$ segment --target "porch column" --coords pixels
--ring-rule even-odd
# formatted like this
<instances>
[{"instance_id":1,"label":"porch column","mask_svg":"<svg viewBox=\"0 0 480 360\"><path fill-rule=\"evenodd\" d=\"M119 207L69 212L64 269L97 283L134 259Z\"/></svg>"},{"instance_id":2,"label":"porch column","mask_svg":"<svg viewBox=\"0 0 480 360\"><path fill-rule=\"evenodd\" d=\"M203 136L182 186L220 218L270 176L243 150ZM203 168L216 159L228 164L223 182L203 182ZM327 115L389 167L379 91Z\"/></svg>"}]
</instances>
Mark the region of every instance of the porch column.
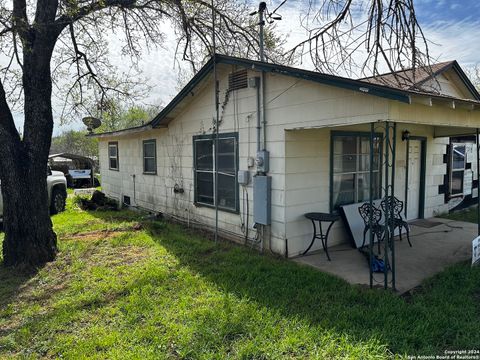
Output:
<instances>
[{"instance_id":1,"label":"porch column","mask_svg":"<svg viewBox=\"0 0 480 360\"><path fill-rule=\"evenodd\" d=\"M373 183L374 177L373 172L374 150L375 128L375 124L371 122L370 133L370 154L369 159L370 163L369 180L369 199L370 209L374 208L373 207L373 200L374 192ZM373 257L374 259L373 248L374 234L372 230L373 228L373 211L370 211L369 216L369 269L369 276L370 288L373 288Z\"/></svg>"},{"instance_id":2,"label":"porch column","mask_svg":"<svg viewBox=\"0 0 480 360\"><path fill-rule=\"evenodd\" d=\"M476 128L476 140L475 142L476 146L477 166L477 235L480 236L480 180L479 176L480 172L480 158L479 153L480 155L479 144L479 130L480 129Z\"/></svg>"}]
</instances>

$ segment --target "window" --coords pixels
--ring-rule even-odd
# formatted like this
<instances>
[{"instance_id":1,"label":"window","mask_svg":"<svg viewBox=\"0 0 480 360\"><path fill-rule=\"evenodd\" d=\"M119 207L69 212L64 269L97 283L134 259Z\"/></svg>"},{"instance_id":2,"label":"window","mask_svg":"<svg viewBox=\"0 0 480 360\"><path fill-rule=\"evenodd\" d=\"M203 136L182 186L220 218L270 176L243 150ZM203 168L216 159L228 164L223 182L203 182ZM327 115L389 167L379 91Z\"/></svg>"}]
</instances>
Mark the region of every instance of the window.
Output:
<instances>
[{"instance_id":1,"label":"window","mask_svg":"<svg viewBox=\"0 0 480 360\"><path fill-rule=\"evenodd\" d=\"M143 172L146 174L155 174L157 173L156 150L156 141L157 140L153 139L151 140L147 140L143 141Z\"/></svg>"},{"instance_id":2,"label":"window","mask_svg":"<svg viewBox=\"0 0 480 360\"><path fill-rule=\"evenodd\" d=\"M218 207L222 209L233 211L238 211L237 163L238 159L237 142L238 136L235 132L231 134L219 134L218 145ZM200 205L215 206L215 139L209 135L207 136L198 136L194 137L194 159L195 181L195 203Z\"/></svg>"},{"instance_id":3,"label":"window","mask_svg":"<svg viewBox=\"0 0 480 360\"><path fill-rule=\"evenodd\" d=\"M450 193L452 196L459 195L463 195L463 189L465 166L465 162L466 148L465 144L452 144L451 149L451 161L450 184Z\"/></svg>"},{"instance_id":4,"label":"window","mask_svg":"<svg viewBox=\"0 0 480 360\"><path fill-rule=\"evenodd\" d=\"M369 199L370 189L370 133L334 133L332 136L332 154L333 158L332 181L331 187L332 191L332 197L331 206L334 210L344 205L365 201ZM373 159L373 199L379 198L381 183L380 160L382 146L380 137L375 134L373 146L374 150Z\"/></svg>"},{"instance_id":5,"label":"window","mask_svg":"<svg viewBox=\"0 0 480 360\"><path fill-rule=\"evenodd\" d=\"M119 169L118 152L118 143L116 142L110 142L108 145L109 166L109 169L113 170L117 170Z\"/></svg>"}]
</instances>

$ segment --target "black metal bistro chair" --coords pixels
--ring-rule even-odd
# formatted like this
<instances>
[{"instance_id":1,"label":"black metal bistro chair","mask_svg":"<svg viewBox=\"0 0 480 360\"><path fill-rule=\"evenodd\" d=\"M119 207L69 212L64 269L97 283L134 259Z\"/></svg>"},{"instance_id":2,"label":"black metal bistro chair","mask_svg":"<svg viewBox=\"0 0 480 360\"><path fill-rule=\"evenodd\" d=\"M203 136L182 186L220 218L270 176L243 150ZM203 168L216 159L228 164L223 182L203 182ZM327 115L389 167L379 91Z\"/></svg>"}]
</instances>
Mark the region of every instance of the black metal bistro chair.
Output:
<instances>
[{"instance_id":1,"label":"black metal bistro chair","mask_svg":"<svg viewBox=\"0 0 480 360\"><path fill-rule=\"evenodd\" d=\"M405 204L394 196L384 198L381 202L381 207L384 212L387 212L388 205L390 205L393 210L393 219L388 219L389 226L393 226L393 232L397 228L399 228L399 235L401 241L402 239L402 228L405 228L407 236L407 240L411 248L412 246L409 236L409 224L405 221L401 215ZM390 204L387 203L390 198Z\"/></svg>"},{"instance_id":2,"label":"black metal bistro chair","mask_svg":"<svg viewBox=\"0 0 480 360\"><path fill-rule=\"evenodd\" d=\"M370 230L377 239L378 247L378 252L381 252L380 242L384 239L385 225L381 224L380 223L382 216L382 211L378 208L373 205L367 202L358 208L359 213L363 220L365 225L363 233L363 242L361 248L365 247L366 233ZM370 227L370 214L372 214L372 224Z\"/></svg>"}]
</instances>

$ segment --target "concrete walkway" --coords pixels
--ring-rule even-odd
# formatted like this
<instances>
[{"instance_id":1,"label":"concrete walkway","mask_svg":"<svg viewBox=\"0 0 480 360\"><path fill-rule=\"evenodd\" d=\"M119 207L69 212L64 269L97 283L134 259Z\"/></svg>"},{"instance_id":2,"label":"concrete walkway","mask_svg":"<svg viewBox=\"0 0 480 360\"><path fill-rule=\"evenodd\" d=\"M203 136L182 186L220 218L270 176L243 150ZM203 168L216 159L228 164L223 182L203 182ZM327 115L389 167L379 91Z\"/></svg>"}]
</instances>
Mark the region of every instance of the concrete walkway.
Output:
<instances>
[{"instance_id":1,"label":"concrete walkway","mask_svg":"<svg viewBox=\"0 0 480 360\"><path fill-rule=\"evenodd\" d=\"M438 218L433 218L428 221L442 223L436 226L429 228L411 225L410 237L413 247L409 247L405 235L400 242L397 236L395 243L396 261L396 287L399 294L406 292L421 284L426 279L441 271L450 265L467 260L471 260L471 242L477 235L477 224ZM348 244L331 247L329 251L332 262L328 261L323 251L318 252L301 257L293 258L294 261L312 266L320 270L340 277L352 284L360 284L369 285L369 276L368 265L366 257ZM374 273L374 286L377 280L383 287L383 274Z\"/></svg>"}]
</instances>

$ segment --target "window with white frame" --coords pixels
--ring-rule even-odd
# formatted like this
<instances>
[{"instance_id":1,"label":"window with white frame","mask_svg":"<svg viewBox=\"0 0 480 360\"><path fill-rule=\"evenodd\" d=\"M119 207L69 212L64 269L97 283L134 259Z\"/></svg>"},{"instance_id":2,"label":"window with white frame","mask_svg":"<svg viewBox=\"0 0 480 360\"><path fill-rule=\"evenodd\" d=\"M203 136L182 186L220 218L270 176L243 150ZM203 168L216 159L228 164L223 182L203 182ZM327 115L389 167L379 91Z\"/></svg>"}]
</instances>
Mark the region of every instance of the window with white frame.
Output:
<instances>
[{"instance_id":1,"label":"window with white frame","mask_svg":"<svg viewBox=\"0 0 480 360\"><path fill-rule=\"evenodd\" d=\"M118 170L119 168L118 148L118 143L116 142L109 142L108 145L109 166L109 169L114 170Z\"/></svg>"},{"instance_id":2,"label":"window with white frame","mask_svg":"<svg viewBox=\"0 0 480 360\"><path fill-rule=\"evenodd\" d=\"M156 148L156 140L154 139L149 139L151 140L147 140L143 141L143 170L144 174L156 174L157 172Z\"/></svg>"},{"instance_id":3,"label":"window with white frame","mask_svg":"<svg viewBox=\"0 0 480 360\"><path fill-rule=\"evenodd\" d=\"M369 199L370 193L370 133L350 133L336 132L332 134L332 162L333 168L331 169L332 175L331 185L332 195L331 208L335 210L344 205L365 201ZM380 137L376 134L373 141L373 162L372 166L373 174L373 199L377 199L380 195L381 179L380 162L382 145Z\"/></svg>"},{"instance_id":4,"label":"window with white frame","mask_svg":"<svg viewBox=\"0 0 480 360\"><path fill-rule=\"evenodd\" d=\"M229 134L219 134L218 145L218 207L225 210L234 211L238 211L238 191L237 178L238 146L237 141L238 137L237 133L231 133ZM194 151L195 193L195 203L199 205L212 206L216 206L215 191L215 138L211 135L205 136L197 136L193 137Z\"/></svg>"},{"instance_id":5,"label":"window with white frame","mask_svg":"<svg viewBox=\"0 0 480 360\"><path fill-rule=\"evenodd\" d=\"M452 196L463 195L463 188L465 168L466 154L466 148L465 144L452 144L451 149L451 157L450 186L450 195Z\"/></svg>"}]
</instances>

